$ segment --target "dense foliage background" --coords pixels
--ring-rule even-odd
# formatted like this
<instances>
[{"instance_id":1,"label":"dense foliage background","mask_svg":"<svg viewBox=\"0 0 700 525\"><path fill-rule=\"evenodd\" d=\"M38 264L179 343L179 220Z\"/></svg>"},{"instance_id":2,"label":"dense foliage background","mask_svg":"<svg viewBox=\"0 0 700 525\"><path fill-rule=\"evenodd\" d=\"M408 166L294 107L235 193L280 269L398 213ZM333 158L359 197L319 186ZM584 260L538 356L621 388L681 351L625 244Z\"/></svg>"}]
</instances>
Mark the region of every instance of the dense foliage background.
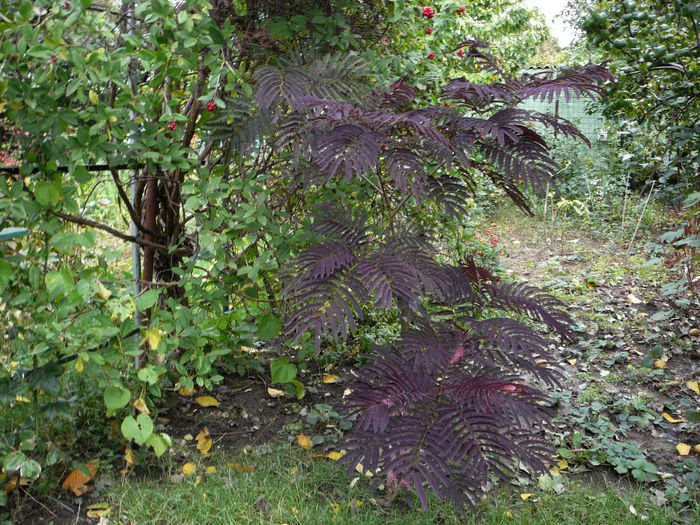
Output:
<instances>
[{"instance_id":1,"label":"dense foliage background","mask_svg":"<svg viewBox=\"0 0 700 525\"><path fill-rule=\"evenodd\" d=\"M620 156L615 145L603 150L621 169L612 175L601 168L597 199L588 180L567 177L558 209L579 209L615 192L617 213L622 196L648 182L683 205L683 226L668 238L683 254L676 261L685 273L670 294L693 288L698 235L697 22L695 3L596 3L583 23L593 50L573 52L562 72L527 69L551 56L552 42L541 16L509 0L416 6L402 1L270 2L257 1L25 2L12 0L3 6L0 21L0 151L0 293L0 402L0 456L4 476L45 491L70 465L90 473L87 457L108 463L129 454L161 456L173 443L159 417L170 392L212 388L230 374L264 373L299 397L305 392L294 365L356 333L364 351L373 352L370 320L380 308L398 341L383 337L385 363L377 357L358 382L349 404L362 414L347 461L381 467L415 490L425 506L424 485L460 505L462 493L478 493L489 468L507 474L515 458L543 469L547 446L529 430L546 416L544 393L521 384L520 367L552 384L557 378L539 330L543 325L571 338L571 320L557 309L562 306L531 287L501 283L495 272L497 245L474 235L474 222L495 203L509 198L525 210L537 209L566 160L586 154L562 140L551 155L545 140L581 136L569 122L517 108L522 100L608 93L609 137L630 152ZM245 350L274 338L288 354L269 364ZM608 58L617 83L602 69L576 63L585 54ZM463 485L455 484L455 465L471 475ZM428 427L434 434L429 447L421 440ZM379 460L377 446L392 443Z\"/></svg>"}]
</instances>

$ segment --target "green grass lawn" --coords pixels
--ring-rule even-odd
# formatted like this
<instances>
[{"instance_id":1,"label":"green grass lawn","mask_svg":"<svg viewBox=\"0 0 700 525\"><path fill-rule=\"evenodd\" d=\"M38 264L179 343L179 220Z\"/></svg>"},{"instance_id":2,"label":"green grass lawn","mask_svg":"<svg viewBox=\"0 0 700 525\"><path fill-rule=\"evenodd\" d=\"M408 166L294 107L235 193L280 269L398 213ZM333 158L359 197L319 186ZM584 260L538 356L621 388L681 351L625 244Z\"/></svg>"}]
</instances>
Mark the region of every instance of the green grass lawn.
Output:
<instances>
[{"instance_id":1,"label":"green grass lawn","mask_svg":"<svg viewBox=\"0 0 700 525\"><path fill-rule=\"evenodd\" d=\"M111 506L109 519L124 523L229 524L233 523L316 524L322 523L355 524L413 523L418 524L451 523L573 524L670 523L677 519L672 510L655 506L649 501L649 492L629 492L609 486L592 486L565 478L563 491L559 494L534 487L507 487L495 491L478 505L476 511L460 516L450 506L431 499L429 511L425 512L419 506L412 508L407 504L405 490L391 501L386 491L378 488L379 480L345 478L345 467L295 446L281 445L272 447L268 453L218 453L211 457L200 456L195 473L188 476L181 476L181 466L173 462L170 475L164 474L162 479L136 479L131 475L124 484L115 484L104 496ZM216 472L205 474L207 466L216 466ZM241 466L254 468L251 472L241 471Z\"/></svg>"}]
</instances>

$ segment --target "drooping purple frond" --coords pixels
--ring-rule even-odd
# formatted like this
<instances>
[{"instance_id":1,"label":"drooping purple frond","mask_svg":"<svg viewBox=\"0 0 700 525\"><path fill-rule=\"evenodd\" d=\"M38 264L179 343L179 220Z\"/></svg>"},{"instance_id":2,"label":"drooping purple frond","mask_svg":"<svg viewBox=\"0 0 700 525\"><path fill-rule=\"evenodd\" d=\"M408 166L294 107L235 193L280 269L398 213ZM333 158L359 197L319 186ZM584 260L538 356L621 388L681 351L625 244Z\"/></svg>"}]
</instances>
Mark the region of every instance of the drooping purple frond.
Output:
<instances>
[{"instance_id":1,"label":"drooping purple frond","mask_svg":"<svg viewBox=\"0 0 700 525\"><path fill-rule=\"evenodd\" d=\"M365 130L361 127L349 124L344 124L333 129L322 138L319 143L319 148L315 156L315 160L324 173L331 179L341 167L347 181L352 180L353 176L361 177L371 171L374 167L381 151L381 144L384 136L375 132Z\"/></svg>"}]
</instances>

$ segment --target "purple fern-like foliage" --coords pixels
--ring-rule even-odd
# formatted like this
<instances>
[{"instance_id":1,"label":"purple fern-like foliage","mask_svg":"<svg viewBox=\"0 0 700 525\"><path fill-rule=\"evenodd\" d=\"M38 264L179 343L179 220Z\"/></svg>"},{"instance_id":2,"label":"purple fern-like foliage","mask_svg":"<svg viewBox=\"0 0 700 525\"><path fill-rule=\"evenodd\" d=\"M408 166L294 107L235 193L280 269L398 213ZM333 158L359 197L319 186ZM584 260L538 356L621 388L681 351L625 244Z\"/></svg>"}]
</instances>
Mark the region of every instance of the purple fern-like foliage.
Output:
<instances>
[{"instance_id":1,"label":"purple fern-like foliage","mask_svg":"<svg viewBox=\"0 0 700 525\"><path fill-rule=\"evenodd\" d=\"M334 178L366 184L376 192L382 213L374 214L329 200L315 210L311 227L317 238L293 261L284 293L289 310L285 330L294 342L310 331L320 352L323 337L345 338L357 329L367 307L400 311L403 331L391 348L377 348L350 388L346 409L357 418L355 427L346 437L344 460L351 471L357 466L387 475L389 483L410 488L427 507L426 488L461 508L472 504L488 483L490 472L507 480L521 464L545 472L552 453L540 430L550 413L548 396L525 382L557 385L560 377L546 331L566 340L575 337L572 321L560 302L532 286L504 281L470 259L457 261L439 257L430 235L407 209L427 201L457 221L467 213L466 200L477 184L476 170L489 178L526 212L530 210L521 185L539 188L553 180L559 168L550 155L541 128L586 140L573 124L563 119L516 107L522 100L602 94L602 83L614 80L600 65L509 78L484 43L469 40L459 46L474 63L500 77L498 82L484 85L462 78L449 81L438 96L450 104L416 108L417 93L405 78L360 97L346 85L320 84L320 69L263 67L257 72L257 104L266 111L278 105L276 147L287 149L291 172L306 172L317 187ZM347 72L349 68L327 62L327 67Z\"/></svg>"}]
</instances>

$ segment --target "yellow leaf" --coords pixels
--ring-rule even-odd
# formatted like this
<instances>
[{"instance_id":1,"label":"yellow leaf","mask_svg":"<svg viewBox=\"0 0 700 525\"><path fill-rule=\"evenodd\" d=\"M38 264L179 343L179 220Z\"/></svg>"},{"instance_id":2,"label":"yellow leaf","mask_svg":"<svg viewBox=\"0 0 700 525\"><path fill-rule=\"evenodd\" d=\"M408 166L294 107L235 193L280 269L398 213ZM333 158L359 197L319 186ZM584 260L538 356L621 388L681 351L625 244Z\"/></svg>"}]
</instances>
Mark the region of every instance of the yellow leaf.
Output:
<instances>
[{"instance_id":1,"label":"yellow leaf","mask_svg":"<svg viewBox=\"0 0 700 525\"><path fill-rule=\"evenodd\" d=\"M562 470L566 469L568 466L568 462L565 460L559 460L557 463L559 469Z\"/></svg>"},{"instance_id":2,"label":"yellow leaf","mask_svg":"<svg viewBox=\"0 0 700 525\"><path fill-rule=\"evenodd\" d=\"M577 359L575 358L571 359L568 360L568 361L572 366L576 364L577 363Z\"/></svg>"},{"instance_id":3,"label":"yellow leaf","mask_svg":"<svg viewBox=\"0 0 700 525\"><path fill-rule=\"evenodd\" d=\"M194 439L192 435L188 433L189 434L184 435L183 438L186 441L190 441Z\"/></svg>"},{"instance_id":4,"label":"yellow leaf","mask_svg":"<svg viewBox=\"0 0 700 525\"><path fill-rule=\"evenodd\" d=\"M255 467L242 465L238 463L230 463L228 466L231 468L244 472L253 472Z\"/></svg>"},{"instance_id":5,"label":"yellow leaf","mask_svg":"<svg viewBox=\"0 0 700 525\"><path fill-rule=\"evenodd\" d=\"M700 387L698 383L698 381L689 381L691 382L687 382L687 386L693 391L697 394L700 394Z\"/></svg>"},{"instance_id":6,"label":"yellow leaf","mask_svg":"<svg viewBox=\"0 0 700 525\"><path fill-rule=\"evenodd\" d=\"M662 415L664 418L665 419L671 423L676 423L683 422L683 419L678 419L674 418L670 415L669 414L664 412Z\"/></svg>"},{"instance_id":7,"label":"yellow leaf","mask_svg":"<svg viewBox=\"0 0 700 525\"><path fill-rule=\"evenodd\" d=\"M503 514L504 516L510 519L514 519L514 518L513 514L509 511L505 510Z\"/></svg>"},{"instance_id":8,"label":"yellow leaf","mask_svg":"<svg viewBox=\"0 0 700 525\"><path fill-rule=\"evenodd\" d=\"M110 505L107 503L96 503L86 507L87 515L90 518L94 519L101 518L107 515L111 509Z\"/></svg>"},{"instance_id":9,"label":"yellow leaf","mask_svg":"<svg viewBox=\"0 0 700 525\"><path fill-rule=\"evenodd\" d=\"M24 396L18 395L17 396L16 394L15 399L17 402L30 403L30 399Z\"/></svg>"},{"instance_id":10,"label":"yellow leaf","mask_svg":"<svg viewBox=\"0 0 700 525\"><path fill-rule=\"evenodd\" d=\"M107 300L111 295L111 291L110 291L98 280L97 282L99 290L99 291L94 295L100 299L105 300Z\"/></svg>"},{"instance_id":11,"label":"yellow leaf","mask_svg":"<svg viewBox=\"0 0 700 525\"><path fill-rule=\"evenodd\" d=\"M208 475L213 474L217 472L217 468L214 466L208 466L205 471L205 474Z\"/></svg>"},{"instance_id":12,"label":"yellow leaf","mask_svg":"<svg viewBox=\"0 0 700 525\"><path fill-rule=\"evenodd\" d=\"M695 452L700 454L700 444L696 444L693 448L693 449Z\"/></svg>"},{"instance_id":13,"label":"yellow leaf","mask_svg":"<svg viewBox=\"0 0 700 525\"><path fill-rule=\"evenodd\" d=\"M523 501L527 501L533 494L531 493L521 493L520 496Z\"/></svg>"},{"instance_id":14,"label":"yellow leaf","mask_svg":"<svg viewBox=\"0 0 700 525\"><path fill-rule=\"evenodd\" d=\"M322 379L323 384L324 383L336 383L340 381L340 380L339 376L335 375L324 375Z\"/></svg>"},{"instance_id":15,"label":"yellow leaf","mask_svg":"<svg viewBox=\"0 0 700 525\"><path fill-rule=\"evenodd\" d=\"M78 358L74 366L75 366L75 370L79 373L81 373L83 371L84 367L84 361L81 359L83 358Z\"/></svg>"},{"instance_id":16,"label":"yellow leaf","mask_svg":"<svg viewBox=\"0 0 700 525\"><path fill-rule=\"evenodd\" d=\"M658 369L662 369L666 368L667 365L666 361L659 359L654 362L654 367Z\"/></svg>"},{"instance_id":17,"label":"yellow leaf","mask_svg":"<svg viewBox=\"0 0 700 525\"><path fill-rule=\"evenodd\" d=\"M365 470L362 464L358 463L355 468L355 470L359 473L364 475L367 477L373 477L373 473L369 470Z\"/></svg>"},{"instance_id":18,"label":"yellow leaf","mask_svg":"<svg viewBox=\"0 0 700 525\"><path fill-rule=\"evenodd\" d=\"M197 445L197 449L203 454L207 454L210 450L212 446L212 439L210 438L206 438L198 441Z\"/></svg>"},{"instance_id":19,"label":"yellow leaf","mask_svg":"<svg viewBox=\"0 0 700 525\"><path fill-rule=\"evenodd\" d=\"M155 327L146 331L146 339L148 343L151 350L155 350L161 342L163 332L159 328Z\"/></svg>"},{"instance_id":20,"label":"yellow leaf","mask_svg":"<svg viewBox=\"0 0 700 525\"><path fill-rule=\"evenodd\" d=\"M85 484L90 481L97 471L97 467L92 463L87 463L86 466L90 474L89 476L85 475L78 469L76 469L70 473L64 481L61 486L63 489L72 491L76 496L80 496L85 493L86 489Z\"/></svg>"},{"instance_id":21,"label":"yellow leaf","mask_svg":"<svg viewBox=\"0 0 700 525\"><path fill-rule=\"evenodd\" d=\"M679 454L679 455L684 456L688 455L690 451L691 447L688 445L684 443L679 443L675 447Z\"/></svg>"},{"instance_id":22,"label":"yellow leaf","mask_svg":"<svg viewBox=\"0 0 700 525\"><path fill-rule=\"evenodd\" d=\"M132 406L138 411L149 416L150 412L143 398L138 398L133 404Z\"/></svg>"},{"instance_id":23,"label":"yellow leaf","mask_svg":"<svg viewBox=\"0 0 700 525\"><path fill-rule=\"evenodd\" d=\"M274 398L286 396L286 392L281 390L276 389L268 386L267 391L269 396Z\"/></svg>"},{"instance_id":24,"label":"yellow leaf","mask_svg":"<svg viewBox=\"0 0 700 525\"><path fill-rule=\"evenodd\" d=\"M208 427L204 427L198 434L195 438L198 442L209 437L209 434Z\"/></svg>"},{"instance_id":25,"label":"yellow leaf","mask_svg":"<svg viewBox=\"0 0 700 525\"><path fill-rule=\"evenodd\" d=\"M338 451L331 451L325 456L332 460L336 461L343 457L344 456L346 452L344 451L336 452Z\"/></svg>"},{"instance_id":26,"label":"yellow leaf","mask_svg":"<svg viewBox=\"0 0 700 525\"><path fill-rule=\"evenodd\" d=\"M196 478L194 486L198 486L201 481L201 475L197 475ZM205 496L206 498L206 495Z\"/></svg>"},{"instance_id":27,"label":"yellow leaf","mask_svg":"<svg viewBox=\"0 0 700 525\"><path fill-rule=\"evenodd\" d=\"M184 464L182 468L182 472L185 476L189 476L193 474L196 470L196 465L190 462L188 462Z\"/></svg>"},{"instance_id":28,"label":"yellow leaf","mask_svg":"<svg viewBox=\"0 0 700 525\"><path fill-rule=\"evenodd\" d=\"M124 456L125 456L125 460L128 466L133 466L135 463L135 456L133 450L129 448L126 448Z\"/></svg>"},{"instance_id":29,"label":"yellow leaf","mask_svg":"<svg viewBox=\"0 0 700 525\"><path fill-rule=\"evenodd\" d=\"M99 103L99 98L97 94L92 90L89 90L88 97L90 101L91 102L95 105L98 105Z\"/></svg>"},{"instance_id":30,"label":"yellow leaf","mask_svg":"<svg viewBox=\"0 0 700 525\"><path fill-rule=\"evenodd\" d=\"M313 443L311 439L304 435L300 434L301 435L296 435L296 439L297 439L299 445L303 448L307 450L311 449L313 447Z\"/></svg>"},{"instance_id":31,"label":"yellow leaf","mask_svg":"<svg viewBox=\"0 0 700 525\"><path fill-rule=\"evenodd\" d=\"M191 389L187 389L187 388L183 386L179 388L178 393L180 395L184 397L193 395L197 392L196 388Z\"/></svg>"},{"instance_id":32,"label":"yellow leaf","mask_svg":"<svg viewBox=\"0 0 700 525\"><path fill-rule=\"evenodd\" d=\"M195 400L200 406L205 407L217 407L219 406L219 402L214 398L210 396L200 396L195 399Z\"/></svg>"}]
</instances>

